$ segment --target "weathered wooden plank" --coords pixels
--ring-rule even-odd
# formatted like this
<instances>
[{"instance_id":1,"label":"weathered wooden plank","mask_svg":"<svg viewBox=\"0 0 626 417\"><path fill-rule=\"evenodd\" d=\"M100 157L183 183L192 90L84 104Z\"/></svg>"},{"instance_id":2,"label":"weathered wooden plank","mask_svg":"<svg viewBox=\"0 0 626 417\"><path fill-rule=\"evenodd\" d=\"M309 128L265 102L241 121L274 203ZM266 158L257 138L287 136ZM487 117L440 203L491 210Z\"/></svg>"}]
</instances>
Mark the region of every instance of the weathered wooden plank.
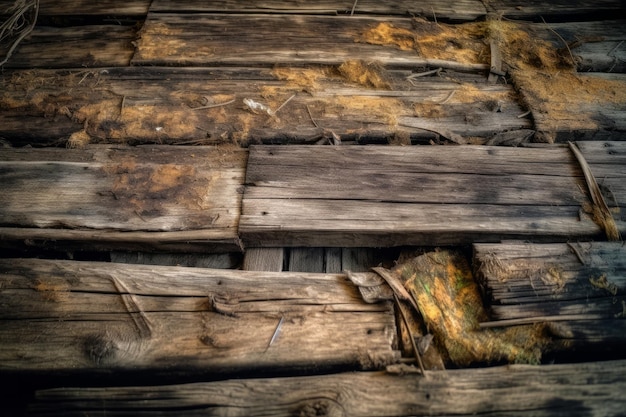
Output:
<instances>
[{"instance_id":1,"label":"weathered wooden plank","mask_svg":"<svg viewBox=\"0 0 626 417\"><path fill-rule=\"evenodd\" d=\"M424 16L429 18L461 20L473 20L486 14L483 2L472 0L465 0L452 2L432 1L424 1L419 3L405 0L394 0L382 2L374 0L361 0L357 2L351 0L335 1L329 0L312 2L301 0L279 1L257 1L253 2L236 0L225 0L208 2L161 0L154 0L149 8L153 12L167 12L186 13L190 12L267 13L322 14L336 14L340 15L351 14L371 14Z\"/></svg>"},{"instance_id":2,"label":"weathered wooden plank","mask_svg":"<svg viewBox=\"0 0 626 417\"><path fill-rule=\"evenodd\" d=\"M245 243L256 246L384 246L457 244L470 241L492 241L515 237L554 241L598 235L599 229L580 208L588 203L579 169L573 162L568 149L516 149L489 147L418 147L406 148L384 147L322 147L314 151L306 147L253 146L250 153L239 233ZM625 223L618 222L622 231Z\"/></svg>"},{"instance_id":3,"label":"weathered wooden plank","mask_svg":"<svg viewBox=\"0 0 626 417\"><path fill-rule=\"evenodd\" d=\"M240 249L237 231L241 197L239 189L243 183L247 152L236 149L212 148L95 146L83 150L59 149L5 149L0 156L0 177L4 186L3 197L4 204L0 208L2 245L6 247L22 242L28 245L37 244L36 240L53 240L60 248L64 245L98 249L103 247L136 250L146 244L150 247L163 250L203 250L236 251Z\"/></svg>"},{"instance_id":4,"label":"weathered wooden plank","mask_svg":"<svg viewBox=\"0 0 626 417\"><path fill-rule=\"evenodd\" d=\"M21 42L10 59L3 67L8 68L81 68L90 67L125 66L129 65L134 49L132 43L136 38L136 30L131 26L109 25L88 25L84 26L62 27L37 26L29 36Z\"/></svg>"},{"instance_id":5,"label":"weathered wooden plank","mask_svg":"<svg viewBox=\"0 0 626 417\"><path fill-rule=\"evenodd\" d=\"M367 369L378 369L397 360L398 355L394 348L396 335L392 304L365 304L354 286L342 275L258 272L86 262L2 259L0 263L2 286L0 309L0 368L3 375L44 374L70 375L74 373L106 374L112 371L135 373L150 372L151 378L170 375L249 373L262 370L315 369L345 366Z\"/></svg>"},{"instance_id":6,"label":"weathered wooden plank","mask_svg":"<svg viewBox=\"0 0 626 417\"><path fill-rule=\"evenodd\" d=\"M102 15L115 17L124 16L143 16L147 15L150 0L133 0L121 2L114 0L107 0L95 2L86 0L40 0L39 9L40 16L89 16Z\"/></svg>"},{"instance_id":7,"label":"weathered wooden plank","mask_svg":"<svg viewBox=\"0 0 626 417\"><path fill-rule=\"evenodd\" d=\"M582 320L586 314L606 318L613 318L623 313L622 299L626 290L626 249L621 242L591 242L587 243L553 244L510 244L506 245L488 244L475 244L475 256L485 289L491 300L493 316L495 320L514 319L564 315L580 315Z\"/></svg>"},{"instance_id":8,"label":"weathered wooden plank","mask_svg":"<svg viewBox=\"0 0 626 417\"><path fill-rule=\"evenodd\" d=\"M416 52L412 21L408 18L349 16L273 15L199 14L150 13L141 31L135 54L131 62L135 65L203 65L249 65L272 66L278 64L325 64L336 65L349 60L379 61L385 64L407 67L436 66L477 71L485 71L489 66L472 59L462 64L452 56L448 61L427 56L421 56ZM380 39L387 31L392 32L389 39Z\"/></svg>"},{"instance_id":9,"label":"weathered wooden plank","mask_svg":"<svg viewBox=\"0 0 626 417\"><path fill-rule=\"evenodd\" d=\"M626 401L621 394L626 387L626 363L621 361L538 366L516 365L478 369L458 369L441 372L429 372L427 378L415 374L395 375L383 373L356 373L284 378L231 380L183 385L115 388L62 388L39 391L29 411L34 415L54 415L77 416L87 409L90 415L165 415L166 410L185 410L185 415L231 415L235 416L262 415L286 416L301 415L416 416L438 415L565 416L616 416L622 414Z\"/></svg>"},{"instance_id":10,"label":"weathered wooden plank","mask_svg":"<svg viewBox=\"0 0 626 417\"><path fill-rule=\"evenodd\" d=\"M120 263L154 265L196 267L220 269L235 269L239 267L241 263L241 253L226 253L204 254L197 253L193 254L184 254L178 253L174 254L141 252L131 252L111 251L110 256L111 262Z\"/></svg>"},{"instance_id":11,"label":"weathered wooden plank","mask_svg":"<svg viewBox=\"0 0 626 417\"><path fill-rule=\"evenodd\" d=\"M280 272L283 270L284 256L284 248L246 248L244 255L243 265L242 269L252 271L269 271ZM335 271L336 274L342 271Z\"/></svg>"},{"instance_id":12,"label":"weathered wooden plank","mask_svg":"<svg viewBox=\"0 0 626 417\"><path fill-rule=\"evenodd\" d=\"M477 275L490 306L491 320L483 326L511 326L522 324L549 322L548 330L553 340L563 342L566 348L575 350L580 355L596 355L600 352L611 355L619 354L626 346L626 337L624 319L626 315L626 249L621 242L587 242L564 244L474 244Z\"/></svg>"},{"instance_id":13,"label":"weathered wooden plank","mask_svg":"<svg viewBox=\"0 0 626 417\"><path fill-rule=\"evenodd\" d=\"M579 1L558 0L547 3L540 0L532 0L521 3L514 0L486 0L484 3L488 11L511 18L522 19L533 19L540 20L540 16L550 19L557 19L561 20L565 19L574 20L589 18L603 14L606 15L613 13L619 14L623 12L623 2L619 0Z\"/></svg>"},{"instance_id":14,"label":"weathered wooden plank","mask_svg":"<svg viewBox=\"0 0 626 417\"><path fill-rule=\"evenodd\" d=\"M389 71L379 68L374 71L364 66L360 70L384 81L383 88L375 88L366 82L354 82L361 72L342 73L335 67L285 68L266 69L254 68L160 68L142 67L73 71L16 71L3 73L0 81L5 90L0 95L0 136L17 145L36 143L40 145L70 141L70 145L80 146L87 142L209 144L225 142L246 143L312 143L334 139L333 133L342 141L379 141L406 144L419 141L437 140L441 135L432 131L450 131L468 138L482 137L484 141L506 129L512 133L532 127L531 120L517 117L523 112L510 85L486 85L484 76L444 71L437 75L408 79L412 71ZM262 113L253 113L244 103L244 99L250 99L276 110L295 94L275 117Z\"/></svg>"}]
</instances>

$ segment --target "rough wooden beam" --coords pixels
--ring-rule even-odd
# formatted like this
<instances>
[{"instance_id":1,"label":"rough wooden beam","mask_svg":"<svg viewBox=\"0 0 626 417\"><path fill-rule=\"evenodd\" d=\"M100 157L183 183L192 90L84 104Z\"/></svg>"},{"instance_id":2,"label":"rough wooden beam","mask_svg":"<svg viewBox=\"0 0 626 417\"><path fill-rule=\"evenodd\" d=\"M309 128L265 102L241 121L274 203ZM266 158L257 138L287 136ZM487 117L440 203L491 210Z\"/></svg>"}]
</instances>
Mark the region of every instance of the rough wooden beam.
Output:
<instances>
[{"instance_id":1,"label":"rough wooden beam","mask_svg":"<svg viewBox=\"0 0 626 417\"><path fill-rule=\"evenodd\" d=\"M301 147L253 146L250 153L240 230L240 234L245 243L256 246L384 246L458 244L473 241L491 241L517 237L556 241L598 235L600 228L580 208L588 202L580 172L567 148L544 149L483 147L403 147L325 147L319 148Z\"/></svg>"},{"instance_id":2,"label":"rough wooden beam","mask_svg":"<svg viewBox=\"0 0 626 417\"><path fill-rule=\"evenodd\" d=\"M6 248L17 244L34 245L49 245L82 249L176 250L217 250L223 252L241 250L237 233L241 195L239 189L243 183L247 153L243 150L218 148L97 146L93 145L86 149L5 149L0 156L0 177L4 187L0 217L2 221L0 244Z\"/></svg>"},{"instance_id":3,"label":"rough wooden beam","mask_svg":"<svg viewBox=\"0 0 626 417\"><path fill-rule=\"evenodd\" d=\"M328 369L334 366L349 366L358 369L378 369L398 360L393 309L390 303L364 304L356 288L342 275L256 272L89 262L2 259L0 265L2 290L0 308L0 370L3 375L43 374L47 375L106 374L114 370L129 374L150 375L154 378L176 375L240 374L291 369Z\"/></svg>"},{"instance_id":4,"label":"rough wooden beam","mask_svg":"<svg viewBox=\"0 0 626 417\"><path fill-rule=\"evenodd\" d=\"M113 388L63 388L39 391L29 411L34 415L47 415L79 416L84 411L91 414L113 416L131 414L139 416L170 415L172 409L183 410L186 415L265 415L284 416L307 415L412 416L450 415L464 416L490 414L505 416L533 415L538 416L593 416L620 415L626 406L626 401L622 393L626 388L626 361L614 361L542 366L512 365L502 367L428 372L427 378L414 374L397 375L382 373L356 373L286 378L231 380L183 385Z\"/></svg>"}]
</instances>

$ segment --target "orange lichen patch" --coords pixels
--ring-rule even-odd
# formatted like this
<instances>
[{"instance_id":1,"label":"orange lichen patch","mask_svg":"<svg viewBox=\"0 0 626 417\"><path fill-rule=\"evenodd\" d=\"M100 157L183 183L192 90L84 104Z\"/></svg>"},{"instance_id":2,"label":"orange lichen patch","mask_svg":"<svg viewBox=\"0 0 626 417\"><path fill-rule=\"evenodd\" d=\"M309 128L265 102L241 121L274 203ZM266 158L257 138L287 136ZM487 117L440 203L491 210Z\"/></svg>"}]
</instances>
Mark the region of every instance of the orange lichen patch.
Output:
<instances>
[{"instance_id":1,"label":"orange lichen patch","mask_svg":"<svg viewBox=\"0 0 626 417\"><path fill-rule=\"evenodd\" d=\"M66 144L67 148L73 149L75 148L80 149L85 147L91 141L91 137L87 133L86 131L82 130L81 131L75 132L71 135Z\"/></svg>"},{"instance_id":2,"label":"orange lichen patch","mask_svg":"<svg viewBox=\"0 0 626 417\"><path fill-rule=\"evenodd\" d=\"M436 118L445 117L446 113L443 105L435 103L416 103L413 105L414 115L418 117L431 118Z\"/></svg>"},{"instance_id":3,"label":"orange lichen patch","mask_svg":"<svg viewBox=\"0 0 626 417\"><path fill-rule=\"evenodd\" d=\"M323 79L330 77L332 73L332 69L329 67L320 66L318 67L299 68L295 67L274 67L271 73L277 79L283 81L287 81L289 87L295 87L304 91L312 92L319 88L318 82Z\"/></svg>"},{"instance_id":4,"label":"orange lichen patch","mask_svg":"<svg viewBox=\"0 0 626 417\"><path fill-rule=\"evenodd\" d=\"M465 365L478 362L506 361L520 363L538 363L541 357L541 349L547 345L548 341L543 335L543 326L520 326L502 331L489 329L479 330L479 323L488 319L476 284L467 261L460 253L449 251L436 251L419 256L396 266L392 272L398 276L416 301L428 329L433 333L438 344L445 349L450 360L457 365Z\"/></svg>"},{"instance_id":5,"label":"orange lichen patch","mask_svg":"<svg viewBox=\"0 0 626 417\"><path fill-rule=\"evenodd\" d=\"M196 42L190 46L181 38L183 31L182 29L176 29L162 22L147 22L139 33L139 38L136 44L136 55L139 59L148 60L156 60L171 57L178 57L180 62L184 62L186 58L191 58L213 56L214 47L206 46L199 47Z\"/></svg>"},{"instance_id":6,"label":"orange lichen patch","mask_svg":"<svg viewBox=\"0 0 626 417\"><path fill-rule=\"evenodd\" d=\"M33 287L37 292L41 294L43 300L57 302L62 301L67 298L70 288L68 283L64 281L60 282L55 282L37 279Z\"/></svg>"},{"instance_id":7,"label":"orange lichen patch","mask_svg":"<svg viewBox=\"0 0 626 417\"><path fill-rule=\"evenodd\" d=\"M332 112L336 112L340 115L344 115L355 114L373 121L378 121L393 126L397 125L398 117L408 115L412 112L404 106L402 102L394 98L365 96L340 96L328 100L327 104L326 113Z\"/></svg>"},{"instance_id":8,"label":"orange lichen patch","mask_svg":"<svg viewBox=\"0 0 626 417\"><path fill-rule=\"evenodd\" d=\"M378 62L367 62L360 60L350 60L341 64L337 69L343 78L350 82L358 84L362 86L384 89L391 89L390 77L386 74L383 66Z\"/></svg>"},{"instance_id":9,"label":"orange lichen patch","mask_svg":"<svg viewBox=\"0 0 626 417\"><path fill-rule=\"evenodd\" d=\"M180 166L172 164L166 164L158 167L150 176L150 183L149 192L156 193L171 188L183 183L186 177L191 177L196 174L194 167L186 165L187 166Z\"/></svg>"},{"instance_id":10,"label":"orange lichen patch","mask_svg":"<svg viewBox=\"0 0 626 417\"><path fill-rule=\"evenodd\" d=\"M485 26L481 23L469 23L461 25L450 25L430 22L426 20L417 18L412 20L412 29L400 28L389 23L383 22L374 27L369 29L358 40L372 44L379 45L394 46L402 50L408 51L412 50L427 59L434 59L449 60L464 63L487 63L489 59L488 44L485 40Z\"/></svg>"}]
</instances>

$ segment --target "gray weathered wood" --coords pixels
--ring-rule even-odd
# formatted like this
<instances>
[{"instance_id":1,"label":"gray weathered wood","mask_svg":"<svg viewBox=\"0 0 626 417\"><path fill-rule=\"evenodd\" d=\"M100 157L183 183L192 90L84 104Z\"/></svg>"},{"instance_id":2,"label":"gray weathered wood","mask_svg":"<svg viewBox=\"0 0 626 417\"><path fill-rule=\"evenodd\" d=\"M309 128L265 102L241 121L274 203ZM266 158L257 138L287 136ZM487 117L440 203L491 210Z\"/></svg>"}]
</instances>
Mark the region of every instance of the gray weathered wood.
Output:
<instances>
[{"instance_id":1,"label":"gray weathered wood","mask_svg":"<svg viewBox=\"0 0 626 417\"><path fill-rule=\"evenodd\" d=\"M138 373L150 371L153 378L185 372L188 377L194 374L247 373L264 370L323 368L335 366L350 366L360 369L378 369L397 360L398 355L394 348L396 335L392 304L365 304L356 289L344 275L256 272L122 264L24 259L2 259L0 263L1 294L0 313L0 370L3 374L44 373L108 373L113 370Z\"/></svg>"},{"instance_id":2,"label":"gray weathered wood","mask_svg":"<svg viewBox=\"0 0 626 417\"><path fill-rule=\"evenodd\" d=\"M139 250L147 248L189 250L218 250L224 252L241 250L237 233L241 198L240 189L244 179L246 151L235 149L212 148L99 146L95 145L83 150L71 149L5 149L0 155L0 177L4 188L0 213L2 223L0 244L9 247L20 242L31 245L53 240L55 246L107 248Z\"/></svg>"},{"instance_id":3,"label":"gray weathered wood","mask_svg":"<svg viewBox=\"0 0 626 417\"><path fill-rule=\"evenodd\" d=\"M246 248L244 255L243 266L243 270L256 271L270 271L279 272L283 270L284 254L283 248Z\"/></svg>"},{"instance_id":4,"label":"gray weathered wood","mask_svg":"<svg viewBox=\"0 0 626 417\"><path fill-rule=\"evenodd\" d=\"M241 253L227 253L205 254L198 253L192 254L184 254L178 253L174 254L141 252L128 252L114 251L110 253L111 261L117 263L143 264L152 265L175 266L227 269L235 269L241 264Z\"/></svg>"},{"instance_id":5,"label":"gray weathered wood","mask_svg":"<svg viewBox=\"0 0 626 417\"><path fill-rule=\"evenodd\" d=\"M562 19L566 17L573 21L577 17L587 18L594 13L620 13L623 9L623 3L619 0L581 1L557 0L548 3L540 0L533 0L521 2L513 0L487 0L484 3L488 11L494 13L503 15L507 17L519 19L539 19L540 15L547 19L552 18Z\"/></svg>"},{"instance_id":6,"label":"gray weathered wood","mask_svg":"<svg viewBox=\"0 0 626 417\"><path fill-rule=\"evenodd\" d=\"M147 15L150 0L133 0L121 2L116 0L108 0L95 2L86 0L40 0L39 12L41 16L88 16L101 15L117 17L122 16L143 16Z\"/></svg>"},{"instance_id":7,"label":"gray weathered wood","mask_svg":"<svg viewBox=\"0 0 626 417\"><path fill-rule=\"evenodd\" d=\"M514 132L532 127L531 120L516 117L524 112L516 101L511 85L486 85L483 76L443 71L440 76L421 77L408 81L411 71L386 71L390 89L376 89L350 82L329 67L260 69L256 68L131 68L66 71L8 71L0 76L0 84L5 89L0 95L0 136L19 146L35 143L39 145L65 143L72 134L84 130L92 142L165 143L187 144L244 143L315 143L336 134L343 142L360 141L386 142L404 136L405 142L436 139L440 136L428 130L448 130L466 137L481 137L488 139L504 130ZM281 109L276 118L251 112L242 101L248 98L276 109L294 94L294 98ZM201 106L225 104L224 106L193 110ZM492 106L500 102L500 112Z\"/></svg>"},{"instance_id":8,"label":"gray weathered wood","mask_svg":"<svg viewBox=\"0 0 626 417\"><path fill-rule=\"evenodd\" d=\"M438 19L473 20L486 14L483 2L472 0L465 0L452 2L432 1L417 2L404 0L394 0L382 2L375 0L361 0L356 3L352 0L345 0L337 1L329 0L312 2L301 0L279 1L257 1L253 2L237 0L226 0L206 2L171 0L154 0L151 5L150 10L154 12L173 12L178 13L187 12L273 13L316 14L335 14L342 15L351 14L354 6L354 14L410 15L415 16L420 15L432 19L434 15Z\"/></svg>"},{"instance_id":9,"label":"gray weathered wood","mask_svg":"<svg viewBox=\"0 0 626 417\"><path fill-rule=\"evenodd\" d=\"M478 369L454 370L428 372L427 378L415 374L395 375L380 373L357 373L285 378L231 380L183 385L115 388L63 388L39 391L29 411L34 415L80 416L83 411L95 416L142 415L170 415L172 409L181 410L188 416L213 415L246 416L255 415L291 416L295 415L422 416L442 415L557 416L620 416L626 406L622 393L626 387L626 361L613 361L576 364L538 366L516 365Z\"/></svg>"},{"instance_id":10,"label":"gray weathered wood","mask_svg":"<svg viewBox=\"0 0 626 417\"><path fill-rule=\"evenodd\" d=\"M324 272L325 269L324 264L325 252L324 248L291 248L289 251L289 270L295 272Z\"/></svg>"},{"instance_id":11,"label":"gray weathered wood","mask_svg":"<svg viewBox=\"0 0 626 417\"><path fill-rule=\"evenodd\" d=\"M113 25L92 25L56 28L57 27L36 26L31 35L22 41L10 59L3 67L7 68L72 68L125 66L129 65L134 49L132 43L136 38L135 28L128 26Z\"/></svg>"},{"instance_id":12,"label":"gray weathered wood","mask_svg":"<svg viewBox=\"0 0 626 417\"><path fill-rule=\"evenodd\" d=\"M402 50L393 46L365 43L364 34L381 23L392 23L394 27L408 31L412 31L411 18L348 16L277 15L199 14L151 13L141 31L135 54L131 62L135 65L174 65L178 66L193 65L249 65L272 66L278 64L339 64L352 59L360 59L366 61L379 61L385 64L407 67L433 66L482 72L489 68L483 63L462 63L422 57L413 50Z\"/></svg>"},{"instance_id":13,"label":"gray weathered wood","mask_svg":"<svg viewBox=\"0 0 626 417\"><path fill-rule=\"evenodd\" d=\"M417 147L405 148L383 147L324 147L320 148L300 147L254 146L250 151L240 230L240 234L245 243L256 246L383 246L457 244L472 241L497 241L508 238L558 241L575 238L598 236L599 229L580 208L588 203L581 174L567 148L544 149L483 147ZM624 222L618 221L619 228L624 231Z\"/></svg>"}]
</instances>

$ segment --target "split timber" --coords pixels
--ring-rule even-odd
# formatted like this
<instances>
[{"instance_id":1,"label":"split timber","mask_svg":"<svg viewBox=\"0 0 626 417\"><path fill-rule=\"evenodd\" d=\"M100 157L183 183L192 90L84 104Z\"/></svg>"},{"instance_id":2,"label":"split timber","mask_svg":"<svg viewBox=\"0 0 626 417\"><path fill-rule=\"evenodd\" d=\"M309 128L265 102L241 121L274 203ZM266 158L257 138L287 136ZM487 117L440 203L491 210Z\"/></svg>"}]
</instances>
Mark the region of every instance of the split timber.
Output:
<instances>
[{"instance_id":1,"label":"split timber","mask_svg":"<svg viewBox=\"0 0 626 417\"><path fill-rule=\"evenodd\" d=\"M620 232L624 235L624 146L616 142L626 139L624 5L621 0L535 2L501 0L425 1L198 1L144 0L86 2L41 0L38 23L0 73L0 216L3 275L0 284L2 359L3 407L16 416L26 411L11 408L14 393L32 415L203 415L414 415L449 414L547 415L620 415L624 408L623 262L622 242L605 243L603 229L592 220L589 193L580 168L568 149L534 143L576 141L588 162ZM475 264L491 315L484 328L527 322L548 323L548 336L565 348L543 358L567 361L568 350L580 364L494 367L438 371L443 364L434 346L425 352L426 377L414 373L412 341L422 330L405 302L393 302L386 285L356 289L341 271L364 271L421 254L428 245L475 243ZM432 51L415 45L423 36L493 20L518 23L534 44L544 42L565 62L571 52L575 68L543 70L540 65L525 75L492 35L453 36ZM257 155L274 146L235 150L232 145L335 144L291 149L298 158L256 167ZM457 147L359 149L348 144L402 144L523 145L521 149ZM377 28L391 31L391 41L367 42L364 34ZM210 149L155 146L128 148L125 144L228 145ZM388 298L367 305L359 296L384 287ZM308 209L281 212L295 195ZM528 219L528 210L552 216L541 224ZM250 99L278 112L254 111L243 100ZM462 207L470 207L481 223L465 221ZM371 74L359 80L345 63ZM271 203L273 216L257 210L262 202ZM52 144L82 149L36 149ZM357 223L356 211L376 221ZM460 58L465 50L475 52L470 60ZM74 259L42 261L32 256ZM411 244L416 247L362 248ZM284 228L287 215L296 228ZM504 215L493 223L492 213Z\"/></svg>"}]
</instances>

